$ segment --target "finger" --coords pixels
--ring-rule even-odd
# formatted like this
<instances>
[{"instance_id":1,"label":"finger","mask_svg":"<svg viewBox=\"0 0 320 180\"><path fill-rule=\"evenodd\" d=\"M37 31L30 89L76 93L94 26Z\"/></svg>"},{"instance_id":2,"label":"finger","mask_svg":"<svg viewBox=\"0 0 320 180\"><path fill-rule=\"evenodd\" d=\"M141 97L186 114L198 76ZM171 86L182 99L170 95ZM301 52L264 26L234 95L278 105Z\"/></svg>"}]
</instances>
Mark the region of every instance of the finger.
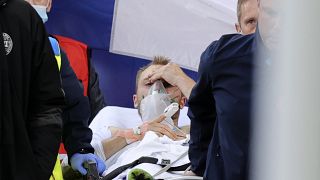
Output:
<instances>
[{"instance_id":1,"label":"finger","mask_svg":"<svg viewBox=\"0 0 320 180\"><path fill-rule=\"evenodd\" d=\"M151 127L149 128L150 130L155 132L161 134L160 136L166 135L167 136L172 139L176 139L176 135L175 137L174 133L170 133L162 124L159 123L155 124L155 123L149 126Z\"/></svg>"},{"instance_id":2,"label":"finger","mask_svg":"<svg viewBox=\"0 0 320 180\"><path fill-rule=\"evenodd\" d=\"M163 129L165 129L165 133L166 132L168 133L164 135L166 135L170 138L174 140L175 140L179 137L177 135L169 126L161 124Z\"/></svg>"},{"instance_id":3,"label":"finger","mask_svg":"<svg viewBox=\"0 0 320 180\"><path fill-rule=\"evenodd\" d=\"M162 128L162 133L168 137L173 140L177 140L177 138L178 138L176 134L167 130L164 128Z\"/></svg>"},{"instance_id":4,"label":"finger","mask_svg":"<svg viewBox=\"0 0 320 180\"><path fill-rule=\"evenodd\" d=\"M105 171L106 167L106 166L102 160L98 159L96 159L97 165L97 169L100 175Z\"/></svg>"},{"instance_id":5,"label":"finger","mask_svg":"<svg viewBox=\"0 0 320 180\"><path fill-rule=\"evenodd\" d=\"M166 117L163 113L162 115L161 115L157 118L151 121L150 122L149 124L155 123L159 123L163 121Z\"/></svg>"},{"instance_id":6,"label":"finger","mask_svg":"<svg viewBox=\"0 0 320 180\"><path fill-rule=\"evenodd\" d=\"M87 174L87 170L84 168L82 167L84 166L80 166L77 170L83 175L86 175Z\"/></svg>"},{"instance_id":7,"label":"finger","mask_svg":"<svg viewBox=\"0 0 320 180\"><path fill-rule=\"evenodd\" d=\"M162 76L162 72L158 71L156 72L155 72L149 75L148 78L149 76L148 80L152 83L156 81L157 80L159 80L163 78Z\"/></svg>"},{"instance_id":8,"label":"finger","mask_svg":"<svg viewBox=\"0 0 320 180\"><path fill-rule=\"evenodd\" d=\"M163 136L162 129L161 127L155 126L150 126L149 131L153 131L154 132L159 136Z\"/></svg>"},{"instance_id":9,"label":"finger","mask_svg":"<svg viewBox=\"0 0 320 180\"><path fill-rule=\"evenodd\" d=\"M176 135L179 137L186 138L186 134L179 131L175 131Z\"/></svg>"},{"instance_id":10,"label":"finger","mask_svg":"<svg viewBox=\"0 0 320 180\"><path fill-rule=\"evenodd\" d=\"M164 134L165 135L174 140L177 139L177 135L171 130L171 128L166 125L158 123L159 124L154 124L154 127L158 127L156 128L160 129L160 133Z\"/></svg>"},{"instance_id":11,"label":"finger","mask_svg":"<svg viewBox=\"0 0 320 180\"><path fill-rule=\"evenodd\" d=\"M142 79L143 84L147 84L150 83L149 77L144 77L146 78Z\"/></svg>"},{"instance_id":12,"label":"finger","mask_svg":"<svg viewBox=\"0 0 320 180\"><path fill-rule=\"evenodd\" d=\"M186 138L184 137L177 137L176 141L184 140Z\"/></svg>"},{"instance_id":13,"label":"finger","mask_svg":"<svg viewBox=\"0 0 320 180\"><path fill-rule=\"evenodd\" d=\"M161 123L166 117L163 115L160 116L160 117L156 119L149 123L148 122L147 129L149 130L160 133L167 136L172 139L174 140L177 139L177 136L169 126L162 124Z\"/></svg>"},{"instance_id":14,"label":"finger","mask_svg":"<svg viewBox=\"0 0 320 180\"><path fill-rule=\"evenodd\" d=\"M162 137L163 135L163 134L156 132L154 132L158 135L156 136Z\"/></svg>"}]
</instances>

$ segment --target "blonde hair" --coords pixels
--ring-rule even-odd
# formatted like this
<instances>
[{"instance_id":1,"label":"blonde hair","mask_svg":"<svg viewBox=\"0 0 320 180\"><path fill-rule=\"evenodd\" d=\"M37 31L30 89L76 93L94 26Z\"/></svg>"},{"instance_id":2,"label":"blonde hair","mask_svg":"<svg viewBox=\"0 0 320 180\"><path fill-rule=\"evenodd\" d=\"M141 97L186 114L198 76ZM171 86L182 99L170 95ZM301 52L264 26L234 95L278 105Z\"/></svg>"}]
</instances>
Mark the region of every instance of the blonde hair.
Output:
<instances>
[{"instance_id":1,"label":"blonde hair","mask_svg":"<svg viewBox=\"0 0 320 180\"><path fill-rule=\"evenodd\" d=\"M169 58L162 56L154 56L153 61L146 65L142 67L137 71L136 78L136 91L138 87L138 83L140 79L140 77L143 71L145 70L152 65L167 65L171 60Z\"/></svg>"}]
</instances>

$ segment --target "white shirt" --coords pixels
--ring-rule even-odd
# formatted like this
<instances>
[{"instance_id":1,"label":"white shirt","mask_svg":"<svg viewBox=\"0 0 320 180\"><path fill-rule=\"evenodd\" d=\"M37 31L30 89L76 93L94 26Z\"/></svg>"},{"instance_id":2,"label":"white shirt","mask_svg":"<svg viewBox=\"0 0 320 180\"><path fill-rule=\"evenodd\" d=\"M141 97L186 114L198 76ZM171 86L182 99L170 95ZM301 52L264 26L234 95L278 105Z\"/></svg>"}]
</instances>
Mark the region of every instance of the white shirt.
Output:
<instances>
[{"instance_id":1,"label":"white shirt","mask_svg":"<svg viewBox=\"0 0 320 180\"><path fill-rule=\"evenodd\" d=\"M102 144L102 140L106 139L111 138L111 133L109 129L110 126L121 128L133 128L138 126L143 123L138 113L137 109L128 108L112 106L107 106L101 110L93 120L89 127L92 129L93 135L91 143L95 150L95 154L104 159L106 164L108 168L108 172L115 168L120 166L131 162L137 159L141 156L152 155L151 151L155 150L153 145L158 146L161 145L163 151L157 154L157 158L160 158L160 156L173 156L169 159L176 157L175 153L183 153L182 150L186 150L189 147L183 147L182 146L180 150L179 143L172 143L172 145L169 145L171 141L165 136L160 140L155 141L151 147L150 139L142 140L149 143L143 143L149 147L148 153L141 150L142 154L138 153L137 155L135 152L139 152L142 146L139 141L131 144L127 146L111 157L107 161L105 156ZM190 124L190 120L187 115L188 108L183 108L180 112L178 127L184 126ZM128 151L136 154L134 157L128 158ZM163 148L165 148L165 151L171 151L165 155ZM150 134L151 139L157 138ZM158 147L155 149L159 149ZM175 149L178 148L179 150Z\"/></svg>"}]
</instances>

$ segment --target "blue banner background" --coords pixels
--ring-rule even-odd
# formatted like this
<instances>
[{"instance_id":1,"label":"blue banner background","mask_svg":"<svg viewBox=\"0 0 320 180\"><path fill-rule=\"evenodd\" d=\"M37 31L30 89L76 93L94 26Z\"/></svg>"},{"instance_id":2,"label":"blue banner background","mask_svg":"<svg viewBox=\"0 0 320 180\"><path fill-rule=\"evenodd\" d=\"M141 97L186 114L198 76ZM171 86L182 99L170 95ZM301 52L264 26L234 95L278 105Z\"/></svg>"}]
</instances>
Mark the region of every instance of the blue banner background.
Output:
<instances>
[{"instance_id":1,"label":"blue banner background","mask_svg":"<svg viewBox=\"0 0 320 180\"><path fill-rule=\"evenodd\" d=\"M104 94L107 105L127 107L133 107L132 96L135 92L135 75L139 68L149 63L149 60L142 59L110 53L109 48L110 41L114 7L114 0L97 0L93 1L87 0L81 0L77 1L71 0L55 0L50 13L48 22L46 24L47 29L50 34L55 34L69 37L87 44L92 50L92 61L99 75L100 81L100 87ZM194 79L197 77L197 73L191 70L183 69L188 75Z\"/></svg>"}]
</instances>

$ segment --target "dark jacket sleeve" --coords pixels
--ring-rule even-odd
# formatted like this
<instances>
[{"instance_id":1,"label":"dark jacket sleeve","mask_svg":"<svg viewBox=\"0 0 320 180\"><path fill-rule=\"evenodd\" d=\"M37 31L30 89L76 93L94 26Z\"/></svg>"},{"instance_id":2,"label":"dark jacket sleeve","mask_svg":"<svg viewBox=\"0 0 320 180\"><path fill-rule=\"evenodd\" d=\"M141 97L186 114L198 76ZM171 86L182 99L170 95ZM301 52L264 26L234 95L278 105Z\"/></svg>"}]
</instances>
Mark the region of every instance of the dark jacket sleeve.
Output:
<instances>
[{"instance_id":1,"label":"dark jacket sleeve","mask_svg":"<svg viewBox=\"0 0 320 180\"><path fill-rule=\"evenodd\" d=\"M83 87L81 83L77 78L73 70L70 65L66 55L62 50L61 55L61 72L62 84L65 94L66 102L66 106L63 112L63 140L66 150L70 159L74 153L80 152L82 148L89 152L95 152L90 144L92 137L92 132L88 125L89 120L90 116L90 107L88 97L83 95Z\"/></svg>"},{"instance_id":2,"label":"dark jacket sleeve","mask_svg":"<svg viewBox=\"0 0 320 180\"><path fill-rule=\"evenodd\" d=\"M31 29L33 42L32 63L32 80L30 96L28 120L28 127L29 138L36 161L38 165L37 172L39 179L48 179L52 172L57 156L60 141L61 141L62 128L61 108L64 103L64 94L61 87L60 77L56 61L43 24L41 20L33 9L33 20Z\"/></svg>"},{"instance_id":3,"label":"dark jacket sleeve","mask_svg":"<svg viewBox=\"0 0 320 180\"><path fill-rule=\"evenodd\" d=\"M105 107L106 105L103 94L100 89L99 84L99 77L97 73L91 60L90 58L89 60L89 75L90 75L89 79L89 83L88 94L91 111L91 115L89 120L89 124L91 123L93 119L101 109Z\"/></svg>"},{"instance_id":4,"label":"dark jacket sleeve","mask_svg":"<svg viewBox=\"0 0 320 180\"><path fill-rule=\"evenodd\" d=\"M188 102L189 106L188 116L190 117L191 121L190 137L189 156L191 163L191 170L198 175L202 176L205 170L208 148L213 135L213 131L216 117L215 104L212 89L212 84L213 78L211 73L215 70L212 69L213 65L212 58L211 54L214 47L209 46L207 50L202 54L199 69L199 77L197 82L192 91Z\"/></svg>"}]
</instances>

